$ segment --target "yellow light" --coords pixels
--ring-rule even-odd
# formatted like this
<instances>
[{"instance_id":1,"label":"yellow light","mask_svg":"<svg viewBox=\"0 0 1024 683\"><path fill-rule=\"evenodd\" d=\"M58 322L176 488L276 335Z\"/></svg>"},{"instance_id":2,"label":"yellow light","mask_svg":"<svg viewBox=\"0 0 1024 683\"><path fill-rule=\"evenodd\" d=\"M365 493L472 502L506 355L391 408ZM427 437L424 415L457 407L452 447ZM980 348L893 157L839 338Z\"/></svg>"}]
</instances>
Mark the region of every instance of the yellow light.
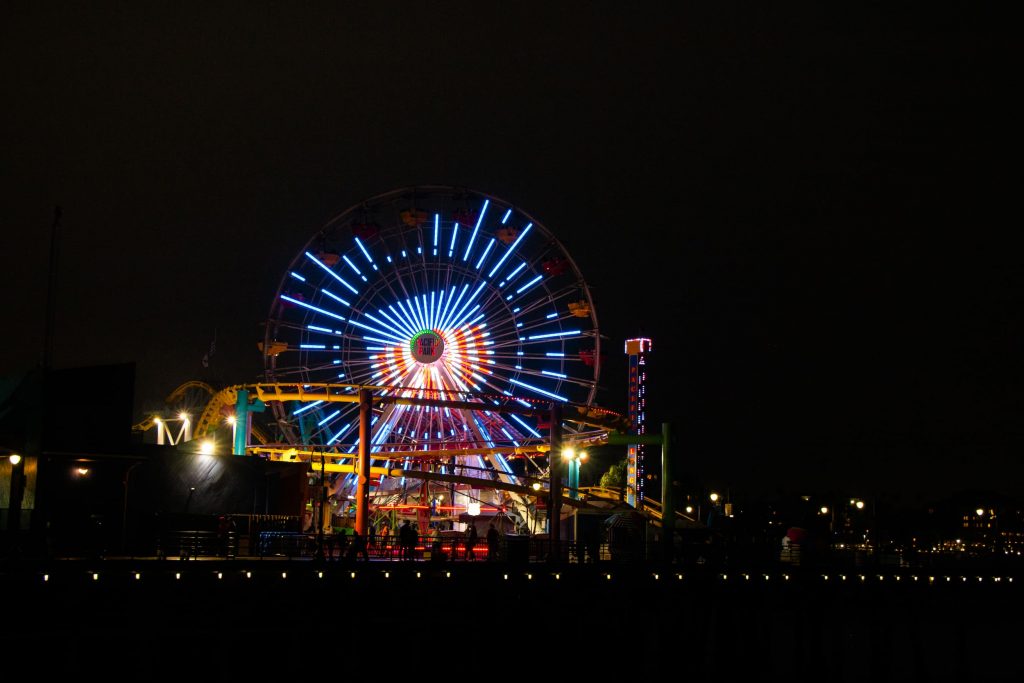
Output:
<instances>
[{"instance_id":1,"label":"yellow light","mask_svg":"<svg viewBox=\"0 0 1024 683\"><path fill-rule=\"evenodd\" d=\"M323 578L323 573L322 571L318 571L318 578Z\"/></svg>"},{"instance_id":2,"label":"yellow light","mask_svg":"<svg viewBox=\"0 0 1024 683\"><path fill-rule=\"evenodd\" d=\"M563 449L562 454L563 459L568 460L572 459L575 455L574 449L572 447Z\"/></svg>"},{"instance_id":3,"label":"yellow light","mask_svg":"<svg viewBox=\"0 0 1024 683\"><path fill-rule=\"evenodd\" d=\"M857 508L858 509L863 509L864 507L864 502L862 501L856 501L855 505Z\"/></svg>"},{"instance_id":4,"label":"yellow light","mask_svg":"<svg viewBox=\"0 0 1024 683\"><path fill-rule=\"evenodd\" d=\"M251 578L251 573L250 571L246 571L246 579Z\"/></svg>"},{"instance_id":5,"label":"yellow light","mask_svg":"<svg viewBox=\"0 0 1024 683\"><path fill-rule=\"evenodd\" d=\"M94 581L98 580L99 576L98 573L94 573L92 574L92 578Z\"/></svg>"},{"instance_id":6,"label":"yellow light","mask_svg":"<svg viewBox=\"0 0 1024 683\"><path fill-rule=\"evenodd\" d=\"M389 578L390 575L389 572L385 571L384 573L384 577L387 578Z\"/></svg>"},{"instance_id":7,"label":"yellow light","mask_svg":"<svg viewBox=\"0 0 1024 683\"><path fill-rule=\"evenodd\" d=\"M287 577L287 572L282 572L281 574L281 578L284 579L288 578Z\"/></svg>"},{"instance_id":8,"label":"yellow light","mask_svg":"<svg viewBox=\"0 0 1024 683\"><path fill-rule=\"evenodd\" d=\"M189 415L184 412L180 412L178 418L182 421L187 422L189 419Z\"/></svg>"},{"instance_id":9,"label":"yellow light","mask_svg":"<svg viewBox=\"0 0 1024 683\"><path fill-rule=\"evenodd\" d=\"M446 577L449 578L451 577L451 572L449 571L450 572L446 572Z\"/></svg>"},{"instance_id":10,"label":"yellow light","mask_svg":"<svg viewBox=\"0 0 1024 683\"><path fill-rule=\"evenodd\" d=\"M559 580L560 578L560 574L556 572L554 576L556 580Z\"/></svg>"},{"instance_id":11,"label":"yellow light","mask_svg":"<svg viewBox=\"0 0 1024 683\"><path fill-rule=\"evenodd\" d=\"M204 455L212 455L214 452L214 444L212 440L206 439L201 442L200 449L200 453Z\"/></svg>"},{"instance_id":12,"label":"yellow light","mask_svg":"<svg viewBox=\"0 0 1024 683\"><path fill-rule=\"evenodd\" d=\"M134 577L136 580L140 580L141 578L141 574L138 572L137 571L134 575Z\"/></svg>"},{"instance_id":13,"label":"yellow light","mask_svg":"<svg viewBox=\"0 0 1024 683\"><path fill-rule=\"evenodd\" d=\"M235 425L236 423L236 417L233 415L229 415L226 420L228 425Z\"/></svg>"},{"instance_id":14,"label":"yellow light","mask_svg":"<svg viewBox=\"0 0 1024 683\"><path fill-rule=\"evenodd\" d=\"M161 419L157 417L158 418L154 418L154 424L159 427L160 426L163 424Z\"/></svg>"},{"instance_id":15,"label":"yellow light","mask_svg":"<svg viewBox=\"0 0 1024 683\"><path fill-rule=\"evenodd\" d=\"M21 462L22 458L18 453L12 453L9 458L11 464L16 466Z\"/></svg>"},{"instance_id":16,"label":"yellow light","mask_svg":"<svg viewBox=\"0 0 1024 683\"><path fill-rule=\"evenodd\" d=\"M826 506L822 506L820 509L821 514L828 514L829 512L829 508Z\"/></svg>"},{"instance_id":17,"label":"yellow light","mask_svg":"<svg viewBox=\"0 0 1024 683\"><path fill-rule=\"evenodd\" d=\"M985 511L981 508L979 508L975 510L977 516L983 516Z\"/></svg>"},{"instance_id":18,"label":"yellow light","mask_svg":"<svg viewBox=\"0 0 1024 683\"><path fill-rule=\"evenodd\" d=\"M43 577L44 582L48 582L49 578L49 576L48 574L44 574Z\"/></svg>"},{"instance_id":19,"label":"yellow light","mask_svg":"<svg viewBox=\"0 0 1024 683\"><path fill-rule=\"evenodd\" d=\"M541 483L539 482L533 482L532 487L535 491L539 491L541 488Z\"/></svg>"},{"instance_id":20,"label":"yellow light","mask_svg":"<svg viewBox=\"0 0 1024 683\"><path fill-rule=\"evenodd\" d=\"M686 506L685 511L689 514L693 512L693 507L691 506Z\"/></svg>"},{"instance_id":21,"label":"yellow light","mask_svg":"<svg viewBox=\"0 0 1024 683\"><path fill-rule=\"evenodd\" d=\"M712 492L709 497L712 502L716 502L719 500L719 496L716 492Z\"/></svg>"},{"instance_id":22,"label":"yellow light","mask_svg":"<svg viewBox=\"0 0 1024 683\"><path fill-rule=\"evenodd\" d=\"M526 576L528 580L531 580L532 578L532 574L528 573L527 572Z\"/></svg>"},{"instance_id":23,"label":"yellow light","mask_svg":"<svg viewBox=\"0 0 1024 683\"><path fill-rule=\"evenodd\" d=\"M76 468L75 472L80 476L86 476L89 472L89 468L80 467Z\"/></svg>"},{"instance_id":24,"label":"yellow light","mask_svg":"<svg viewBox=\"0 0 1024 683\"><path fill-rule=\"evenodd\" d=\"M588 458L588 455L586 451L581 451L578 456L579 460L584 461Z\"/></svg>"},{"instance_id":25,"label":"yellow light","mask_svg":"<svg viewBox=\"0 0 1024 683\"><path fill-rule=\"evenodd\" d=\"M175 573L175 578L176 580L180 580L181 576L181 574L179 573Z\"/></svg>"},{"instance_id":26,"label":"yellow light","mask_svg":"<svg viewBox=\"0 0 1024 683\"><path fill-rule=\"evenodd\" d=\"M351 572L350 575L351 578L354 579L356 578L356 574L355 572Z\"/></svg>"},{"instance_id":27,"label":"yellow light","mask_svg":"<svg viewBox=\"0 0 1024 683\"><path fill-rule=\"evenodd\" d=\"M223 577L222 572L218 572L217 575L218 580L222 579Z\"/></svg>"}]
</instances>

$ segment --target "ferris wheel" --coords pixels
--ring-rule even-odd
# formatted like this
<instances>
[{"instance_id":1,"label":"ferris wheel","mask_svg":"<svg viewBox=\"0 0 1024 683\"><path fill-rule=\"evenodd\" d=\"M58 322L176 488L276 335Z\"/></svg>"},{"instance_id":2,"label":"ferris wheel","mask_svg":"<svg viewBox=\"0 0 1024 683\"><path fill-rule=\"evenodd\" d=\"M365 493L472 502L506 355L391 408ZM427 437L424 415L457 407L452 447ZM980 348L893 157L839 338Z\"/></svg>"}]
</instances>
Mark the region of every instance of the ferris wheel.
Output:
<instances>
[{"instance_id":1,"label":"ferris wheel","mask_svg":"<svg viewBox=\"0 0 1024 683\"><path fill-rule=\"evenodd\" d=\"M298 384L329 383L379 387L378 393L403 391L497 405L515 401L530 407L558 402L590 405L594 399L600 370L600 332L590 292L573 259L543 224L510 203L482 193L449 187L430 186L402 189L369 199L329 221L299 252L287 268L275 295L262 346L267 381ZM371 450L386 459L388 452L510 445L541 441L546 426L534 417L494 411L391 405L374 414ZM284 438L293 443L313 444L352 453L358 433L358 404L325 402L272 406ZM509 473L508 463L500 456L479 465Z\"/></svg>"}]
</instances>

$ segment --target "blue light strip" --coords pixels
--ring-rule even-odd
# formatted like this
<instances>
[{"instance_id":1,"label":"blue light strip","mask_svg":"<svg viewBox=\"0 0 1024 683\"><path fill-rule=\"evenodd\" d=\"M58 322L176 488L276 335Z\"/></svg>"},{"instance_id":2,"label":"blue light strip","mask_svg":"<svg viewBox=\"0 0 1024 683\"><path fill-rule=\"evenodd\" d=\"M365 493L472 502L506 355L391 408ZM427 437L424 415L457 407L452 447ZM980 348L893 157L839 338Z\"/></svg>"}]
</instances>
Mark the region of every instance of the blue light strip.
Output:
<instances>
[{"instance_id":1,"label":"blue light strip","mask_svg":"<svg viewBox=\"0 0 1024 683\"><path fill-rule=\"evenodd\" d=\"M542 435L526 423L518 416L514 414L509 415L530 433L534 436L538 438L542 438Z\"/></svg>"},{"instance_id":2,"label":"blue light strip","mask_svg":"<svg viewBox=\"0 0 1024 683\"><path fill-rule=\"evenodd\" d=\"M453 223L453 232L451 241L449 249L449 258L453 255L456 243L457 234L458 230L458 223Z\"/></svg>"},{"instance_id":3,"label":"blue light strip","mask_svg":"<svg viewBox=\"0 0 1024 683\"><path fill-rule=\"evenodd\" d=\"M463 315L464 316L451 326L454 328L457 328L463 325L467 319L471 316L481 307L479 303Z\"/></svg>"},{"instance_id":4,"label":"blue light strip","mask_svg":"<svg viewBox=\"0 0 1024 683\"><path fill-rule=\"evenodd\" d=\"M321 289L322 292L328 296L342 304L348 306L352 306L348 301L343 299L335 294L325 289Z\"/></svg>"},{"instance_id":5,"label":"blue light strip","mask_svg":"<svg viewBox=\"0 0 1024 683\"><path fill-rule=\"evenodd\" d=\"M568 376L567 375L560 373L555 372L546 370L541 370L542 374L556 377L564 379Z\"/></svg>"},{"instance_id":6,"label":"blue light strip","mask_svg":"<svg viewBox=\"0 0 1024 683\"><path fill-rule=\"evenodd\" d=\"M404 309L401 315L393 306L389 304L388 307L390 311L394 314L396 318L400 319L405 327L413 331L410 333L415 334L415 325L404 314ZM400 309L401 307L400 301L398 302Z\"/></svg>"},{"instance_id":7,"label":"blue light strip","mask_svg":"<svg viewBox=\"0 0 1024 683\"><path fill-rule=\"evenodd\" d=\"M452 286L450 291L446 302L438 317L438 327L442 327L446 318L448 311L449 306L452 302L456 290L456 286Z\"/></svg>"},{"instance_id":8,"label":"blue light strip","mask_svg":"<svg viewBox=\"0 0 1024 683\"><path fill-rule=\"evenodd\" d=\"M341 411L339 409L327 416L317 423L318 427L323 425L331 420L338 415Z\"/></svg>"},{"instance_id":9,"label":"blue light strip","mask_svg":"<svg viewBox=\"0 0 1024 683\"><path fill-rule=\"evenodd\" d=\"M548 357L564 357L565 355L564 353L558 352L547 352L544 354Z\"/></svg>"},{"instance_id":10,"label":"blue light strip","mask_svg":"<svg viewBox=\"0 0 1024 683\"><path fill-rule=\"evenodd\" d=\"M477 288L471 296L459 311L459 313L452 317L457 320L463 313L466 309L473 301L479 294L484 286L486 285L486 281L481 281Z\"/></svg>"},{"instance_id":11,"label":"blue light strip","mask_svg":"<svg viewBox=\"0 0 1024 683\"><path fill-rule=\"evenodd\" d=\"M552 333L548 333L537 335L532 335L527 338L531 340L547 338L576 335L580 334L580 330L571 330L567 331Z\"/></svg>"},{"instance_id":12,"label":"blue light strip","mask_svg":"<svg viewBox=\"0 0 1024 683\"><path fill-rule=\"evenodd\" d=\"M325 402L321 400L319 400L314 402L307 404L297 410L293 411L293 415L297 415L302 413L313 408Z\"/></svg>"},{"instance_id":13,"label":"blue light strip","mask_svg":"<svg viewBox=\"0 0 1024 683\"><path fill-rule=\"evenodd\" d=\"M527 283L516 290L516 295L521 293L543 279L543 275L538 275Z\"/></svg>"},{"instance_id":14,"label":"blue light strip","mask_svg":"<svg viewBox=\"0 0 1024 683\"><path fill-rule=\"evenodd\" d=\"M478 261L475 267L478 271L486 258L489 252L494 245L495 241L495 238L491 238L481 257Z\"/></svg>"},{"instance_id":15,"label":"blue light strip","mask_svg":"<svg viewBox=\"0 0 1024 683\"><path fill-rule=\"evenodd\" d=\"M350 422L336 432L337 433L328 440L327 445L330 445L334 443L350 429L354 423Z\"/></svg>"},{"instance_id":16,"label":"blue light strip","mask_svg":"<svg viewBox=\"0 0 1024 683\"><path fill-rule=\"evenodd\" d=\"M463 297L468 290L469 283L465 283L454 304L452 308L452 312L456 310ZM441 327L443 328L447 328L450 317L446 317L442 322Z\"/></svg>"},{"instance_id":17,"label":"blue light strip","mask_svg":"<svg viewBox=\"0 0 1024 683\"><path fill-rule=\"evenodd\" d=\"M433 327L435 320L434 307L435 309L436 292L431 290L430 296L429 313L427 322L429 327Z\"/></svg>"},{"instance_id":18,"label":"blue light strip","mask_svg":"<svg viewBox=\"0 0 1024 683\"><path fill-rule=\"evenodd\" d=\"M301 349L326 349L326 345L322 344L300 344L299 347Z\"/></svg>"},{"instance_id":19,"label":"blue light strip","mask_svg":"<svg viewBox=\"0 0 1024 683\"><path fill-rule=\"evenodd\" d=\"M381 309L378 309L378 313L385 318L398 328L404 332L410 334L415 334L415 330L414 330L403 323L401 323L393 319L385 312Z\"/></svg>"},{"instance_id":20,"label":"blue light strip","mask_svg":"<svg viewBox=\"0 0 1024 683\"><path fill-rule=\"evenodd\" d=\"M558 313L556 312L549 314L546 317L546 319L550 319L554 318L558 316Z\"/></svg>"},{"instance_id":21,"label":"blue light strip","mask_svg":"<svg viewBox=\"0 0 1024 683\"><path fill-rule=\"evenodd\" d=\"M309 324L307 327L310 330L327 333L331 333L333 331L329 328L324 328Z\"/></svg>"},{"instance_id":22,"label":"blue light strip","mask_svg":"<svg viewBox=\"0 0 1024 683\"><path fill-rule=\"evenodd\" d=\"M480 213L475 227L473 231L462 260L467 261L471 249L489 204L489 200L485 200L484 204Z\"/></svg>"},{"instance_id":23,"label":"blue light strip","mask_svg":"<svg viewBox=\"0 0 1024 683\"><path fill-rule=\"evenodd\" d=\"M359 275L362 275L361 271L358 268L346 255L341 256L347 264Z\"/></svg>"},{"instance_id":24,"label":"blue light strip","mask_svg":"<svg viewBox=\"0 0 1024 683\"><path fill-rule=\"evenodd\" d=\"M358 237L354 237L356 243L362 251L364 255L367 259L369 263L373 264L373 260L369 253Z\"/></svg>"},{"instance_id":25,"label":"blue light strip","mask_svg":"<svg viewBox=\"0 0 1024 683\"><path fill-rule=\"evenodd\" d=\"M510 254L511 255L517 246L529 231L533 225L531 221L523 230L502 257L492 269L488 275L488 277L493 277L494 275Z\"/></svg>"},{"instance_id":26,"label":"blue light strip","mask_svg":"<svg viewBox=\"0 0 1024 683\"><path fill-rule=\"evenodd\" d=\"M506 224L506 223L512 212L512 208L509 208L506 212L504 216L501 221L502 225Z\"/></svg>"},{"instance_id":27,"label":"blue light strip","mask_svg":"<svg viewBox=\"0 0 1024 683\"><path fill-rule=\"evenodd\" d=\"M433 247L436 249L438 245L439 233L439 215L435 213L434 227L433 240Z\"/></svg>"},{"instance_id":28,"label":"blue light strip","mask_svg":"<svg viewBox=\"0 0 1024 683\"><path fill-rule=\"evenodd\" d=\"M534 391L538 393L564 402L569 399L539 388L513 378L507 380L512 383Z\"/></svg>"},{"instance_id":29,"label":"blue light strip","mask_svg":"<svg viewBox=\"0 0 1024 683\"><path fill-rule=\"evenodd\" d=\"M419 325L416 323L415 318L412 314L411 310L407 310L406 307L401 300L396 300L396 302L403 313L406 319L410 326L416 329L419 329Z\"/></svg>"},{"instance_id":30,"label":"blue light strip","mask_svg":"<svg viewBox=\"0 0 1024 683\"><path fill-rule=\"evenodd\" d=\"M354 320L349 320L350 323L360 327L376 334L391 337L395 340L401 343L405 341L403 337L379 330ZM384 343L389 343L388 341L380 340Z\"/></svg>"},{"instance_id":31,"label":"blue light strip","mask_svg":"<svg viewBox=\"0 0 1024 683\"><path fill-rule=\"evenodd\" d=\"M354 293L358 294L358 291L353 286L343 279L330 268L319 260L309 252L305 252L306 256L319 266L326 272Z\"/></svg>"},{"instance_id":32,"label":"blue light strip","mask_svg":"<svg viewBox=\"0 0 1024 683\"><path fill-rule=\"evenodd\" d=\"M377 323L385 328L398 335L402 338L404 336L401 330L393 327L376 318L369 313L364 311L363 315Z\"/></svg>"},{"instance_id":33,"label":"blue light strip","mask_svg":"<svg viewBox=\"0 0 1024 683\"><path fill-rule=\"evenodd\" d=\"M327 311L282 294L281 298L292 303L314 311L337 319L343 321L347 320L344 317Z\"/></svg>"},{"instance_id":34,"label":"blue light strip","mask_svg":"<svg viewBox=\"0 0 1024 683\"><path fill-rule=\"evenodd\" d=\"M306 278L297 273L293 271L292 270L291 275L291 276L303 282L306 282Z\"/></svg>"}]
</instances>

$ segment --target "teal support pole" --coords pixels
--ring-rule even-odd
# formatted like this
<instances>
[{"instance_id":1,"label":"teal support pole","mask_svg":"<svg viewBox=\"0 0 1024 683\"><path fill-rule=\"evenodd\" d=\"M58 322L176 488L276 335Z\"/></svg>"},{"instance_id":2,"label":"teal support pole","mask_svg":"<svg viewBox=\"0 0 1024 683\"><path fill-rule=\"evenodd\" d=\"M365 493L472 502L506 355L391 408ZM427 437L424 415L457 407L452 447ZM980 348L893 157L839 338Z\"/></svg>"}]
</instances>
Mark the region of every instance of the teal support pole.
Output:
<instances>
[{"instance_id":1,"label":"teal support pole","mask_svg":"<svg viewBox=\"0 0 1024 683\"><path fill-rule=\"evenodd\" d=\"M243 389L238 391L237 396L235 410L235 421L234 440L232 452L235 455L245 455L245 451L249 427L249 392Z\"/></svg>"},{"instance_id":2,"label":"teal support pole","mask_svg":"<svg viewBox=\"0 0 1024 683\"><path fill-rule=\"evenodd\" d=\"M576 456L569 461L568 478L568 483L570 490L570 498L574 500L579 500L579 490L580 460Z\"/></svg>"}]
</instances>

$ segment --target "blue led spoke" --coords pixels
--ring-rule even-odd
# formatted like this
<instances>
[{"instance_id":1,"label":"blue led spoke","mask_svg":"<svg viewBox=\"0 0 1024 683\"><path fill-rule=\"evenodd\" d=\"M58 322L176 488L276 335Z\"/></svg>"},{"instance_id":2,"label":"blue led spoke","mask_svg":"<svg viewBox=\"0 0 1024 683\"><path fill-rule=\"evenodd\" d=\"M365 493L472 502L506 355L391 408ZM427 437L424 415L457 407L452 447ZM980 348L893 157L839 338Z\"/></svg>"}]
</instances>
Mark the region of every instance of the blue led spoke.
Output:
<instances>
[{"instance_id":1,"label":"blue led spoke","mask_svg":"<svg viewBox=\"0 0 1024 683\"><path fill-rule=\"evenodd\" d=\"M360 327L376 334L391 337L401 343L405 341L403 337L379 330L354 320L349 320L350 323ZM390 343L385 341L373 339L373 341L383 341L383 343ZM366 337L367 340L372 338Z\"/></svg>"},{"instance_id":2,"label":"blue led spoke","mask_svg":"<svg viewBox=\"0 0 1024 683\"><path fill-rule=\"evenodd\" d=\"M568 399L559 395L552 393L529 384L512 378L508 381L541 394L564 402L568 400Z\"/></svg>"},{"instance_id":3,"label":"blue led spoke","mask_svg":"<svg viewBox=\"0 0 1024 683\"><path fill-rule=\"evenodd\" d=\"M455 249L456 241L458 230L458 223L454 223L452 237L449 249L449 259L453 254Z\"/></svg>"},{"instance_id":4,"label":"blue led spoke","mask_svg":"<svg viewBox=\"0 0 1024 683\"><path fill-rule=\"evenodd\" d=\"M293 415L297 415L302 413L313 408L318 405L319 405L325 402L321 400L319 400L308 404L294 411L293 410Z\"/></svg>"},{"instance_id":5,"label":"blue led spoke","mask_svg":"<svg viewBox=\"0 0 1024 683\"><path fill-rule=\"evenodd\" d=\"M560 373L546 370L541 370L542 374L556 377L565 379L568 375Z\"/></svg>"},{"instance_id":6,"label":"blue led spoke","mask_svg":"<svg viewBox=\"0 0 1024 683\"><path fill-rule=\"evenodd\" d=\"M517 246L529 231L533 224L529 223L518 236L517 238L501 258L492 269L488 275L488 277L493 277L494 275L507 258L511 255Z\"/></svg>"},{"instance_id":7,"label":"blue led spoke","mask_svg":"<svg viewBox=\"0 0 1024 683\"><path fill-rule=\"evenodd\" d=\"M548 314L546 317L546 319L550 319L554 318L558 316L558 313L556 312L554 313Z\"/></svg>"},{"instance_id":8,"label":"blue led spoke","mask_svg":"<svg viewBox=\"0 0 1024 683\"><path fill-rule=\"evenodd\" d=\"M429 310L428 321L428 326L433 327L435 323L434 307L435 307L436 292L431 291L430 298Z\"/></svg>"},{"instance_id":9,"label":"blue led spoke","mask_svg":"<svg viewBox=\"0 0 1024 683\"><path fill-rule=\"evenodd\" d=\"M363 275L359 269L347 256L348 255L343 255L342 258L358 275Z\"/></svg>"},{"instance_id":10,"label":"blue led spoke","mask_svg":"<svg viewBox=\"0 0 1024 683\"><path fill-rule=\"evenodd\" d=\"M358 237L354 237L356 243L362 251L364 255L367 259L369 263L373 264L373 260L369 253Z\"/></svg>"},{"instance_id":11,"label":"blue led spoke","mask_svg":"<svg viewBox=\"0 0 1024 683\"><path fill-rule=\"evenodd\" d=\"M565 355L564 353L560 352L546 352L545 356L550 357L564 357Z\"/></svg>"},{"instance_id":12,"label":"blue led spoke","mask_svg":"<svg viewBox=\"0 0 1024 683\"><path fill-rule=\"evenodd\" d=\"M499 284L499 287L503 287L506 283L511 282L522 269L526 267L526 263L523 262Z\"/></svg>"},{"instance_id":13,"label":"blue led spoke","mask_svg":"<svg viewBox=\"0 0 1024 683\"><path fill-rule=\"evenodd\" d=\"M512 208L509 208L506 212L504 216L501 221L502 225L506 224L506 223L512 212Z\"/></svg>"},{"instance_id":14,"label":"blue led spoke","mask_svg":"<svg viewBox=\"0 0 1024 683\"><path fill-rule=\"evenodd\" d=\"M394 333L402 337L403 335L402 331L391 326L376 318L367 312L364 312L363 315L380 325Z\"/></svg>"},{"instance_id":15,"label":"blue led spoke","mask_svg":"<svg viewBox=\"0 0 1024 683\"><path fill-rule=\"evenodd\" d=\"M522 426L531 434L538 438L542 438L542 435L531 427L526 423L518 416L514 414L509 415ZM527 403L526 405L531 405Z\"/></svg>"},{"instance_id":16,"label":"blue led spoke","mask_svg":"<svg viewBox=\"0 0 1024 683\"><path fill-rule=\"evenodd\" d=\"M358 294L358 291L353 286L343 279L330 268L319 260L309 252L305 252L305 255L338 281L354 293Z\"/></svg>"},{"instance_id":17,"label":"blue led spoke","mask_svg":"<svg viewBox=\"0 0 1024 683\"><path fill-rule=\"evenodd\" d=\"M459 319L462 314L479 294L483 288L486 284L486 281L481 281L477 288L471 296L459 311L459 313L454 316L453 315L454 319ZM456 327L459 325L453 325Z\"/></svg>"},{"instance_id":18,"label":"blue led spoke","mask_svg":"<svg viewBox=\"0 0 1024 683\"><path fill-rule=\"evenodd\" d=\"M337 410L336 411L327 416L317 423L318 427L323 425L331 420L335 417L342 411Z\"/></svg>"},{"instance_id":19,"label":"blue led spoke","mask_svg":"<svg viewBox=\"0 0 1024 683\"><path fill-rule=\"evenodd\" d=\"M424 314L420 306L420 301L418 297L414 297L413 300L417 314L417 318L420 324L420 328L423 329L426 327Z\"/></svg>"},{"instance_id":20,"label":"blue led spoke","mask_svg":"<svg viewBox=\"0 0 1024 683\"><path fill-rule=\"evenodd\" d=\"M538 275L527 283L516 290L516 295L521 293L543 279L543 275Z\"/></svg>"},{"instance_id":21,"label":"blue led spoke","mask_svg":"<svg viewBox=\"0 0 1024 683\"><path fill-rule=\"evenodd\" d=\"M491 238L481 257L478 261L475 267L478 271L481 266L495 242L495 238Z\"/></svg>"},{"instance_id":22,"label":"blue led spoke","mask_svg":"<svg viewBox=\"0 0 1024 683\"><path fill-rule=\"evenodd\" d=\"M378 309L379 314L384 317L392 323L396 328L400 328L404 332L408 334L415 334L415 330L408 326L404 323L401 323L392 318L385 312L381 309ZM394 308L390 309L394 312Z\"/></svg>"},{"instance_id":23,"label":"blue led spoke","mask_svg":"<svg viewBox=\"0 0 1024 683\"><path fill-rule=\"evenodd\" d=\"M333 436L328 440L326 445L331 445L347 432L354 423L349 423L343 427Z\"/></svg>"},{"instance_id":24,"label":"blue led spoke","mask_svg":"<svg viewBox=\"0 0 1024 683\"><path fill-rule=\"evenodd\" d=\"M343 321L347 320L344 317L319 308L282 294L281 298L292 303L314 311L337 319Z\"/></svg>"},{"instance_id":25,"label":"blue led spoke","mask_svg":"<svg viewBox=\"0 0 1024 683\"><path fill-rule=\"evenodd\" d=\"M300 280L298 281L306 282L306 278L299 274L293 271L290 273L293 278Z\"/></svg>"},{"instance_id":26,"label":"blue led spoke","mask_svg":"<svg viewBox=\"0 0 1024 683\"><path fill-rule=\"evenodd\" d=\"M396 300L396 302L399 307L404 315L406 320L412 328L416 329L420 329L413 316L410 311L407 310L405 306L401 300Z\"/></svg>"},{"instance_id":27,"label":"blue led spoke","mask_svg":"<svg viewBox=\"0 0 1024 683\"><path fill-rule=\"evenodd\" d=\"M443 329L447 315L449 306L452 302L456 290L456 286L452 286L446 301L438 319L438 327Z\"/></svg>"},{"instance_id":28,"label":"blue led spoke","mask_svg":"<svg viewBox=\"0 0 1024 683\"><path fill-rule=\"evenodd\" d=\"M484 204L480 213L475 227L472 233L462 260L467 261L468 257L485 214L489 204L489 200L485 200Z\"/></svg>"},{"instance_id":29,"label":"blue led spoke","mask_svg":"<svg viewBox=\"0 0 1024 683\"><path fill-rule=\"evenodd\" d=\"M309 324L307 327L310 330L327 333L331 333L333 331L329 328L324 328Z\"/></svg>"},{"instance_id":30,"label":"blue led spoke","mask_svg":"<svg viewBox=\"0 0 1024 683\"><path fill-rule=\"evenodd\" d=\"M349 302L345 300L326 289L322 289L321 291L328 296L341 303L347 306L352 306Z\"/></svg>"},{"instance_id":31,"label":"blue led spoke","mask_svg":"<svg viewBox=\"0 0 1024 683\"><path fill-rule=\"evenodd\" d=\"M463 297L468 290L469 283L465 283L461 291L456 299L454 304L452 308L452 313L457 309ZM445 328L449 327L448 325L449 317L446 317L442 322L442 327ZM452 314L450 312L449 316Z\"/></svg>"},{"instance_id":32,"label":"blue led spoke","mask_svg":"<svg viewBox=\"0 0 1024 683\"><path fill-rule=\"evenodd\" d=\"M438 245L439 231L439 215L435 214L434 226L433 241L433 246L435 250L435 256L436 254L436 249Z\"/></svg>"},{"instance_id":33,"label":"blue led spoke","mask_svg":"<svg viewBox=\"0 0 1024 683\"><path fill-rule=\"evenodd\" d=\"M300 344L300 349L326 349L326 345L322 344Z\"/></svg>"},{"instance_id":34,"label":"blue led spoke","mask_svg":"<svg viewBox=\"0 0 1024 683\"><path fill-rule=\"evenodd\" d=\"M401 319L403 323L408 329L414 331L411 333L415 334L415 326L405 313L403 308L402 314L395 310L393 306L389 304L388 307L391 312L396 316L394 317ZM401 302L398 300L399 308L401 308Z\"/></svg>"},{"instance_id":35,"label":"blue led spoke","mask_svg":"<svg viewBox=\"0 0 1024 683\"><path fill-rule=\"evenodd\" d=\"M567 331L552 333L548 333L537 335L532 335L527 338L531 340L547 338L576 335L580 334L580 330L571 330Z\"/></svg>"}]
</instances>

